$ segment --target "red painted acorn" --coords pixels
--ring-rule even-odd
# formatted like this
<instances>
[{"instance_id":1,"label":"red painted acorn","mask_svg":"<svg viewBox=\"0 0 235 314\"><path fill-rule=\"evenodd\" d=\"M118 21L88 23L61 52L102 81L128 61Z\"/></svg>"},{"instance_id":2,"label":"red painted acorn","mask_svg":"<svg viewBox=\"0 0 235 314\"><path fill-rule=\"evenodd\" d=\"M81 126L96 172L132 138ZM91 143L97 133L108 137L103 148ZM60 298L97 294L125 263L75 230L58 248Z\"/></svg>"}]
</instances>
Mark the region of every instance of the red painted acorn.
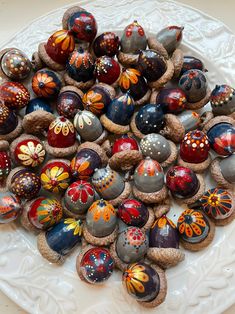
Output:
<instances>
[{"instance_id":1,"label":"red painted acorn","mask_svg":"<svg viewBox=\"0 0 235 314\"><path fill-rule=\"evenodd\" d=\"M204 161L208 158L210 147L209 143L208 138L202 131L198 130L194 130L189 132L185 135L185 136L180 146L180 156L185 162L194 163L200 163Z\"/></svg>"},{"instance_id":2,"label":"red painted acorn","mask_svg":"<svg viewBox=\"0 0 235 314\"><path fill-rule=\"evenodd\" d=\"M7 107L11 109L20 109L26 106L28 103L30 99L30 94L28 90L23 84L15 82L6 82L0 85L0 99L2 99Z\"/></svg>"},{"instance_id":3,"label":"red painted acorn","mask_svg":"<svg viewBox=\"0 0 235 314\"><path fill-rule=\"evenodd\" d=\"M112 155L119 152L129 150L136 150L138 151L139 149L137 141L133 138L128 136L129 135L123 135L123 136L115 140L115 141L112 148Z\"/></svg>"},{"instance_id":4,"label":"red painted acorn","mask_svg":"<svg viewBox=\"0 0 235 314\"><path fill-rule=\"evenodd\" d=\"M164 113L171 113L176 114L180 113L185 109L185 105L187 102L186 96L182 89L178 88L165 88L161 90L160 91L156 98L156 103L161 105Z\"/></svg>"},{"instance_id":5,"label":"red painted acorn","mask_svg":"<svg viewBox=\"0 0 235 314\"><path fill-rule=\"evenodd\" d=\"M122 202L118 208L118 215L121 220L125 223L130 226L135 226L140 228L144 226L146 223L149 217L149 213L147 207L141 202L134 199L127 199Z\"/></svg>"},{"instance_id":6,"label":"red painted acorn","mask_svg":"<svg viewBox=\"0 0 235 314\"><path fill-rule=\"evenodd\" d=\"M0 185L3 184L8 175L11 170L11 160L9 155L7 151L9 147L9 146L8 142L4 141L0 141L2 142L0 146Z\"/></svg>"},{"instance_id":7,"label":"red painted acorn","mask_svg":"<svg viewBox=\"0 0 235 314\"><path fill-rule=\"evenodd\" d=\"M112 32L105 32L103 33L95 39L93 46L93 49L96 56L99 57L106 55L110 57L113 57L118 51L120 43L119 37L114 33Z\"/></svg>"},{"instance_id":8,"label":"red painted acorn","mask_svg":"<svg viewBox=\"0 0 235 314\"><path fill-rule=\"evenodd\" d=\"M75 130L73 125L69 120L62 116L58 117L50 124L49 129L47 134L48 144L53 147L62 148L68 147L73 146L76 140L76 135Z\"/></svg>"},{"instance_id":9,"label":"red painted acorn","mask_svg":"<svg viewBox=\"0 0 235 314\"><path fill-rule=\"evenodd\" d=\"M54 61L60 64L65 64L71 52L73 52L73 51L75 47L75 43L74 38L70 31L64 30L59 30L54 33L54 34L50 36L45 47L47 53L53 61Z\"/></svg>"},{"instance_id":10,"label":"red painted acorn","mask_svg":"<svg viewBox=\"0 0 235 314\"><path fill-rule=\"evenodd\" d=\"M111 85L119 78L120 72L120 67L119 63L112 58L107 56L103 56L99 58L98 58L95 63L95 75L97 78L99 82L107 83L107 84Z\"/></svg>"}]
</instances>

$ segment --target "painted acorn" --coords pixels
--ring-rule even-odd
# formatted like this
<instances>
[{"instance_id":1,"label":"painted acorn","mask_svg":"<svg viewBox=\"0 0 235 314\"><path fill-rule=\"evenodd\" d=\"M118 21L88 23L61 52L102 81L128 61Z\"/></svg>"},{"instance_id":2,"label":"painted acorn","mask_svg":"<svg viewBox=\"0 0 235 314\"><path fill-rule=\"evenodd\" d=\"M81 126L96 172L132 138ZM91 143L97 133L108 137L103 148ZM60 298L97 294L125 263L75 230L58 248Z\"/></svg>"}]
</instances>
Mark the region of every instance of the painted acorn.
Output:
<instances>
[{"instance_id":1,"label":"painted acorn","mask_svg":"<svg viewBox=\"0 0 235 314\"><path fill-rule=\"evenodd\" d=\"M10 49L6 49L6 51L0 59L0 67L3 72L8 78L12 80L19 81L24 79L28 77L31 71L31 63L25 53L20 50L16 48L8 48Z\"/></svg>"},{"instance_id":2,"label":"painted acorn","mask_svg":"<svg viewBox=\"0 0 235 314\"><path fill-rule=\"evenodd\" d=\"M102 56L102 57L96 59L95 64L95 70L94 72L95 76L99 82L105 83L109 85L115 84L119 77L120 73L120 66L119 64L114 58L106 56Z\"/></svg>"},{"instance_id":3,"label":"painted acorn","mask_svg":"<svg viewBox=\"0 0 235 314\"><path fill-rule=\"evenodd\" d=\"M166 175L166 184L170 191L173 197L179 199L183 199L183 202L187 204L192 204L201 197L205 190L205 186L203 178L188 167L178 166L172 166L168 171Z\"/></svg>"},{"instance_id":4,"label":"painted acorn","mask_svg":"<svg viewBox=\"0 0 235 314\"><path fill-rule=\"evenodd\" d=\"M62 205L63 203L64 210L67 216L76 218L83 217L86 212L90 206L91 206L95 199L95 191L93 187L88 181L82 180L78 180L69 185L64 196L62 200Z\"/></svg>"},{"instance_id":5,"label":"painted acorn","mask_svg":"<svg viewBox=\"0 0 235 314\"><path fill-rule=\"evenodd\" d=\"M235 111L235 90L231 86L224 84L222 85L216 85L214 89L212 91L210 98L210 102L212 107L212 111L214 115L232 115Z\"/></svg>"},{"instance_id":6,"label":"painted acorn","mask_svg":"<svg viewBox=\"0 0 235 314\"><path fill-rule=\"evenodd\" d=\"M181 243L187 250L197 251L202 249L209 245L213 239L215 230L214 224L209 220L203 212L191 209L187 209L182 213L178 219L177 227L179 231Z\"/></svg>"},{"instance_id":7,"label":"painted acorn","mask_svg":"<svg viewBox=\"0 0 235 314\"><path fill-rule=\"evenodd\" d=\"M50 198L42 196L38 197L25 203L24 209L23 213L21 217L21 223L23 227L30 231L34 231L36 232L40 230L46 230L53 226L61 220L63 215L63 209L61 204L58 200L54 198Z\"/></svg>"},{"instance_id":8,"label":"painted acorn","mask_svg":"<svg viewBox=\"0 0 235 314\"><path fill-rule=\"evenodd\" d=\"M82 280L90 284L101 284L108 280L112 274L114 269L114 262L108 250L104 248L92 247L88 246L88 247L81 251L77 259L76 265L78 274Z\"/></svg>"},{"instance_id":9,"label":"painted acorn","mask_svg":"<svg viewBox=\"0 0 235 314\"><path fill-rule=\"evenodd\" d=\"M28 104L26 108L26 112L25 113L26 115L36 111L39 110L41 110L47 112L52 113L52 109L50 105L50 104L47 99L37 97L32 99L31 99Z\"/></svg>"},{"instance_id":10,"label":"painted acorn","mask_svg":"<svg viewBox=\"0 0 235 314\"><path fill-rule=\"evenodd\" d=\"M100 120L103 125L107 130L116 134L124 134L128 132L130 128L129 125L132 116L134 112L135 107L134 106L132 97L130 97L129 92L125 94L120 96L116 98L114 98L108 107L106 112L105 114L101 116Z\"/></svg>"},{"instance_id":11,"label":"painted acorn","mask_svg":"<svg viewBox=\"0 0 235 314\"><path fill-rule=\"evenodd\" d=\"M0 224L7 223L8 223L15 220L21 215L22 211L22 207L21 202L19 197L8 191L4 192L1 192L0 195Z\"/></svg>"},{"instance_id":12,"label":"painted acorn","mask_svg":"<svg viewBox=\"0 0 235 314\"><path fill-rule=\"evenodd\" d=\"M210 169L210 172L213 178L219 185L220 186L224 188L233 189L233 186L235 182L235 154L233 154L223 159L219 158L216 158L212 161Z\"/></svg>"},{"instance_id":13,"label":"painted acorn","mask_svg":"<svg viewBox=\"0 0 235 314\"><path fill-rule=\"evenodd\" d=\"M209 153L210 149L210 146L208 138L206 134L199 130L195 130L187 133L181 143L180 148L180 152L178 160L178 164L182 166L187 166L196 172L202 172L209 167L209 166L211 162L211 158Z\"/></svg>"},{"instance_id":14,"label":"painted acorn","mask_svg":"<svg viewBox=\"0 0 235 314\"><path fill-rule=\"evenodd\" d=\"M20 198L29 200L34 198L35 197L36 197L40 190L41 186L41 184L39 176L30 170L26 168L20 167L19 167L12 169L8 177L7 182L7 186L9 190L10 191Z\"/></svg>"},{"instance_id":15,"label":"painted acorn","mask_svg":"<svg viewBox=\"0 0 235 314\"><path fill-rule=\"evenodd\" d=\"M112 146L112 156L109 160L109 166L113 169L127 171L133 168L133 166L139 163L142 159L142 155L140 151L139 150L138 142L132 137L131 137L126 134L115 140Z\"/></svg>"},{"instance_id":16,"label":"painted acorn","mask_svg":"<svg viewBox=\"0 0 235 314\"><path fill-rule=\"evenodd\" d=\"M184 27L174 26L169 26L165 28L164 28L160 31L157 33L156 37L157 41L161 43L166 50L167 50L168 54L172 54L174 51L180 44L182 40L182 36Z\"/></svg>"},{"instance_id":17,"label":"painted acorn","mask_svg":"<svg viewBox=\"0 0 235 314\"><path fill-rule=\"evenodd\" d=\"M62 88L62 89L58 97L56 104L56 109L59 115L69 119L73 119L78 111L79 111L83 109L82 99L83 95L82 91L73 86L69 86Z\"/></svg>"},{"instance_id":18,"label":"painted acorn","mask_svg":"<svg viewBox=\"0 0 235 314\"><path fill-rule=\"evenodd\" d=\"M196 69L205 72L207 72L203 63L201 60L193 56L184 56L183 59L183 64L181 70L180 76L181 76L187 71L192 69Z\"/></svg>"},{"instance_id":19,"label":"painted acorn","mask_svg":"<svg viewBox=\"0 0 235 314\"><path fill-rule=\"evenodd\" d=\"M187 101L185 93L182 89L178 88L164 88L160 90L161 91L154 93L156 94L157 93L156 97L152 97L153 93L151 97L154 98L154 103L159 104L162 106L162 111L163 109L164 114L167 113L178 114L184 111Z\"/></svg>"},{"instance_id":20,"label":"painted acorn","mask_svg":"<svg viewBox=\"0 0 235 314\"><path fill-rule=\"evenodd\" d=\"M0 98L0 140L11 140L17 137L22 131L22 126L21 119L16 115L14 111L10 110L4 103Z\"/></svg>"},{"instance_id":21,"label":"painted acorn","mask_svg":"<svg viewBox=\"0 0 235 314\"><path fill-rule=\"evenodd\" d=\"M148 258L149 258L159 265L165 268L177 265L180 262L184 259L184 255L179 249L179 234L177 229L174 223L167 217L164 215L157 219L152 226L150 230L149 237L149 249L147 253Z\"/></svg>"},{"instance_id":22,"label":"painted acorn","mask_svg":"<svg viewBox=\"0 0 235 314\"><path fill-rule=\"evenodd\" d=\"M43 163L46 155L46 152L44 146L39 138L35 137L35 136L23 134L12 142L10 146L11 155L14 162L20 165L27 167L31 167L33 168L38 166Z\"/></svg>"},{"instance_id":23,"label":"painted acorn","mask_svg":"<svg viewBox=\"0 0 235 314\"><path fill-rule=\"evenodd\" d=\"M62 220L57 224L45 232L40 233L37 239L37 243L38 249L42 256L50 262L55 263L61 264L64 260L66 255L67 255L73 250L75 246L81 242L83 227L82 220L76 220L72 218L68 218Z\"/></svg>"},{"instance_id":24,"label":"painted acorn","mask_svg":"<svg viewBox=\"0 0 235 314\"><path fill-rule=\"evenodd\" d=\"M62 24L64 29L67 29L71 31L75 38L78 42L84 42L91 43L94 39L97 33L97 24L95 19L93 15L89 12L82 8L78 6L74 6L65 11L63 18Z\"/></svg>"},{"instance_id":25,"label":"painted acorn","mask_svg":"<svg viewBox=\"0 0 235 314\"><path fill-rule=\"evenodd\" d=\"M130 185L128 182L124 182L124 180L120 175L119 173L115 171L110 169L108 166L105 168L96 169L92 177L92 183L98 194L103 198L109 201L114 206L118 205L120 203L130 195L131 189Z\"/></svg>"},{"instance_id":26,"label":"painted acorn","mask_svg":"<svg viewBox=\"0 0 235 314\"><path fill-rule=\"evenodd\" d=\"M67 62L67 69L66 73L64 77L66 83L72 85L73 85L79 88L90 88L94 83L93 73L94 71L94 60L91 54L86 50L80 47L78 50L74 50Z\"/></svg>"},{"instance_id":27,"label":"painted acorn","mask_svg":"<svg viewBox=\"0 0 235 314\"><path fill-rule=\"evenodd\" d=\"M113 32L104 32L95 39L93 45L93 49L96 56L96 57L100 57L106 55L110 57L112 57L116 55L119 49L120 41L118 36Z\"/></svg>"},{"instance_id":28,"label":"painted acorn","mask_svg":"<svg viewBox=\"0 0 235 314\"><path fill-rule=\"evenodd\" d=\"M46 68L40 70L35 73L32 79L32 88L37 97L43 97L48 99L52 99L56 97L58 95L62 85L61 77L56 72Z\"/></svg>"},{"instance_id":29,"label":"painted acorn","mask_svg":"<svg viewBox=\"0 0 235 314\"><path fill-rule=\"evenodd\" d=\"M8 151L9 149L9 143L6 141L2 140L1 142L0 140L0 187L3 188L5 187L6 181L7 178L11 170L11 166L12 164L10 156Z\"/></svg>"},{"instance_id":30,"label":"painted acorn","mask_svg":"<svg viewBox=\"0 0 235 314\"><path fill-rule=\"evenodd\" d=\"M134 100L136 104L140 105L145 103L148 101L150 94L150 90L149 92L148 86L144 78L141 74L139 70L132 68L123 69L119 79L119 86L123 93L125 93L129 91L130 95Z\"/></svg>"},{"instance_id":31,"label":"painted acorn","mask_svg":"<svg viewBox=\"0 0 235 314\"><path fill-rule=\"evenodd\" d=\"M166 279L164 271L159 267L155 265L150 265L143 262L140 262L131 264L124 270L122 278L123 285L127 293L133 298L141 305L147 308L151 308L155 307L164 302L166 295Z\"/></svg>"},{"instance_id":32,"label":"painted acorn","mask_svg":"<svg viewBox=\"0 0 235 314\"><path fill-rule=\"evenodd\" d=\"M77 141L76 140L76 133L73 125L69 120L62 116L58 116L60 117L55 118L53 122L49 125L49 128L47 134L47 140L45 143L45 147L47 152L52 155L58 157L63 157L68 156L76 152L78 145Z\"/></svg>"},{"instance_id":33,"label":"painted acorn","mask_svg":"<svg viewBox=\"0 0 235 314\"><path fill-rule=\"evenodd\" d=\"M40 172L41 186L47 191L56 194L61 194L65 192L69 185L71 180L70 163L68 160L60 159L51 159L44 165Z\"/></svg>"},{"instance_id":34,"label":"painted acorn","mask_svg":"<svg viewBox=\"0 0 235 314\"><path fill-rule=\"evenodd\" d=\"M140 147L142 154L146 157L148 156L160 163L161 167L166 167L173 163L176 160L177 156L177 149L174 143L167 140L166 138L159 134L153 133L146 135L141 139L140 143Z\"/></svg>"},{"instance_id":35,"label":"painted acorn","mask_svg":"<svg viewBox=\"0 0 235 314\"><path fill-rule=\"evenodd\" d=\"M83 101L83 106L85 110L88 110L98 116L106 112L107 108L116 94L115 89L111 86L104 83L99 83L97 84L96 84L84 94L82 101Z\"/></svg>"},{"instance_id":36,"label":"painted acorn","mask_svg":"<svg viewBox=\"0 0 235 314\"><path fill-rule=\"evenodd\" d=\"M78 133L81 137L83 140L88 141L100 143L106 138L107 134L107 133L104 129L99 119L96 115L89 111L85 110L81 111L80 111L75 115L74 120L74 125Z\"/></svg>"},{"instance_id":37,"label":"painted acorn","mask_svg":"<svg viewBox=\"0 0 235 314\"><path fill-rule=\"evenodd\" d=\"M16 109L16 110L24 108L28 103L30 99L30 94L28 90L23 84L15 82L6 82L0 85L0 98L9 109Z\"/></svg>"}]
</instances>

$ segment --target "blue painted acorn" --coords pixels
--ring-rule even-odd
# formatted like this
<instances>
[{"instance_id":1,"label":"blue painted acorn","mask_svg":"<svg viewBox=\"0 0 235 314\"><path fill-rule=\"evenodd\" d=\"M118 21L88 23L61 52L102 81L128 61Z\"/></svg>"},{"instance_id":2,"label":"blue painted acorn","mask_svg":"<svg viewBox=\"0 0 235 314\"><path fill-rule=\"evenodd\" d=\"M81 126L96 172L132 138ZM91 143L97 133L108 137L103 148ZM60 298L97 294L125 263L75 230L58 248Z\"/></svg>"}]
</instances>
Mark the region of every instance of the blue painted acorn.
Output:
<instances>
[{"instance_id":1,"label":"blue painted acorn","mask_svg":"<svg viewBox=\"0 0 235 314\"><path fill-rule=\"evenodd\" d=\"M13 111L6 106L3 101L0 100L0 135L5 135L10 133L14 131L16 128L18 124L18 118L14 111Z\"/></svg>"},{"instance_id":2,"label":"blue painted acorn","mask_svg":"<svg viewBox=\"0 0 235 314\"><path fill-rule=\"evenodd\" d=\"M31 99L28 104L26 108L26 114L29 114L35 111L40 110L41 110L52 113L53 112L51 108L50 104L47 99L36 97L38 98Z\"/></svg>"},{"instance_id":3,"label":"blue painted acorn","mask_svg":"<svg viewBox=\"0 0 235 314\"><path fill-rule=\"evenodd\" d=\"M76 220L72 218L68 218L62 220L56 225L47 231L39 234L37 241L38 249L42 256L52 263L60 263L64 261L64 257L69 254L76 245L81 242L83 228L82 225L82 220Z\"/></svg>"}]
</instances>

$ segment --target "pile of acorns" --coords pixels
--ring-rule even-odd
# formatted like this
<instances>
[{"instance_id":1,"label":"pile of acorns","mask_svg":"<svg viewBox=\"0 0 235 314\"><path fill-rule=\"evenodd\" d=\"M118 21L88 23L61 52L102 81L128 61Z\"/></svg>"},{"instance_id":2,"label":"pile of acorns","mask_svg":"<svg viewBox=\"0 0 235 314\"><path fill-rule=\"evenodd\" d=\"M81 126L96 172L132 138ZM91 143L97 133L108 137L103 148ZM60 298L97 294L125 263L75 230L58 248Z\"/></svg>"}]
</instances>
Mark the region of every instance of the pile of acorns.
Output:
<instances>
[{"instance_id":1,"label":"pile of acorns","mask_svg":"<svg viewBox=\"0 0 235 314\"><path fill-rule=\"evenodd\" d=\"M126 27L120 39L115 33L108 31L96 37L97 25L94 16L76 5L68 10L63 15L62 29L51 35L47 42L40 44L31 62L23 52L13 47L0 52L0 175L1 183L0 206L0 223L7 223L19 217L22 226L31 232L38 234L38 248L43 257L53 263L61 263L78 243L82 241L82 249L77 258L77 270L80 278L90 284L102 283L110 277L115 266L123 272L122 281L127 292L145 307L154 307L163 302L166 295L166 284L165 269L175 265L184 259L184 254L179 247L180 243L186 250L197 251L209 245L215 233L215 225L226 225L235 218L234 186L235 180L235 90L227 85L216 86L213 91L209 90L203 62L192 56L185 56L179 47L182 37L183 27L171 26L162 29L156 36L147 38L144 29L135 21ZM171 198L188 207L180 215L176 226L166 215L171 208ZM208 169L218 186L207 191L201 174ZM28 90L20 81L30 77L33 68L32 87L35 96L31 98ZM200 115L194 111L203 108L209 101L213 109ZM214 151L219 156L213 159L209 150Z\"/></svg>"}]
</instances>

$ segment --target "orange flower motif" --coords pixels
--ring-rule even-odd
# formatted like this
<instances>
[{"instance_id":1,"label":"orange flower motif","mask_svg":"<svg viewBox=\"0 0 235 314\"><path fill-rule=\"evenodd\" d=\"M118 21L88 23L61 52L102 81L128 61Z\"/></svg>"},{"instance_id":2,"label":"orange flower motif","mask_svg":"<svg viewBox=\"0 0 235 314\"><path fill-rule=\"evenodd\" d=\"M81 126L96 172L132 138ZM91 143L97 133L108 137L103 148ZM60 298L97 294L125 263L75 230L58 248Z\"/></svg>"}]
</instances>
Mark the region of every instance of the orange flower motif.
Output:
<instances>
[{"instance_id":1,"label":"orange flower motif","mask_svg":"<svg viewBox=\"0 0 235 314\"><path fill-rule=\"evenodd\" d=\"M157 224L158 228L163 229L166 225L170 225L171 227L175 229L176 227L176 226L172 221L171 219L168 219L168 216L167 218L164 214L163 216L157 219L154 223L151 228L154 228Z\"/></svg>"},{"instance_id":2,"label":"orange flower motif","mask_svg":"<svg viewBox=\"0 0 235 314\"><path fill-rule=\"evenodd\" d=\"M43 73L39 72L35 74L32 81L32 86L33 90L36 94L38 96L44 97L48 97L48 95L53 95L55 91L53 90L56 88L56 84L53 80L53 77L49 76L47 73Z\"/></svg>"},{"instance_id":3,"label":"orange flower motif","mask_svg":"<svg viewBox=\"0 0 235 314\"><path fill-rule=\"evenodd\" d=\"M144 266L136 263L134 264L133 264L124 272L123 277L123 283L125 286L129 294L136 294L136 292L140 293L144 293L145 291L145 287L143 283L145 283L149 281L149 277Z\"/></svg>"},{"instance_id":4,"label":"orange flower motif","mask_svg":"<svg viewBox=\"0 0 235 314\"><path fill-rule=\"evenodd\" d=\"M61 44L61 48L63 51L67 51L71 52L74 50L75 44L74 37L71 35L70 35L68 31L64 30L62 30L55 32L52 36L52 40L53 38L54 42L56 45Z\"/></svg>"},{"instance_id":5,"label":"orange flower motif","mask_svg":"<svg viewBox=\"0 0 235 314\"><path fill-rule=\"evenodd\" d=\"M206 222L205 222L203 214L197 211L195 211L191 209L186 209L181 215L178 220L179 231L181 234L185 233L187 237L191 238L195 233L198 237L199 236L202 234L203 230L206 226Z\"/></svg>"},{"instance_id":6,"label":"orange flower motif","mask_svg":"<svg viewBox=\"0 0 235 314\"><path fill-rule=\"evenodd\" d=\"M133 68L129 68L122 72L121 76L119 80L119 86L127 90L129 89L131 84L137 84L139 79L137 78L142 75L141 74L140 71L137 70Z\"/></svg>"},{"instance_id":7,"label":"orange flower motif","mask_svg":"<svg viewBox=\"0 0 235 314\"><path fill-rule=\"evenodd\" d=\"M111 216L115 216L115 210L113 206L108 202L104 200L98 200L92 204L88 210L89 211L93 213L93 217L94 221L98 221L99 219L103 218L104 221L107 222L109 221Z\"/></svg>"},{"instance_id":8,"label":"orange flower motif","mask_svg":"<svg viewBox=\"0 0 235 314\"><path fill-rule=\"evenodd\" d=\"M102 101L102 95L98 93L93 91L94 90L91 90L84 94L84 95L82 100L84 105L85 109L89 110L95 114L100 114L102 111L104 107L104 103Z\"/></svg>"}]
</instances>

